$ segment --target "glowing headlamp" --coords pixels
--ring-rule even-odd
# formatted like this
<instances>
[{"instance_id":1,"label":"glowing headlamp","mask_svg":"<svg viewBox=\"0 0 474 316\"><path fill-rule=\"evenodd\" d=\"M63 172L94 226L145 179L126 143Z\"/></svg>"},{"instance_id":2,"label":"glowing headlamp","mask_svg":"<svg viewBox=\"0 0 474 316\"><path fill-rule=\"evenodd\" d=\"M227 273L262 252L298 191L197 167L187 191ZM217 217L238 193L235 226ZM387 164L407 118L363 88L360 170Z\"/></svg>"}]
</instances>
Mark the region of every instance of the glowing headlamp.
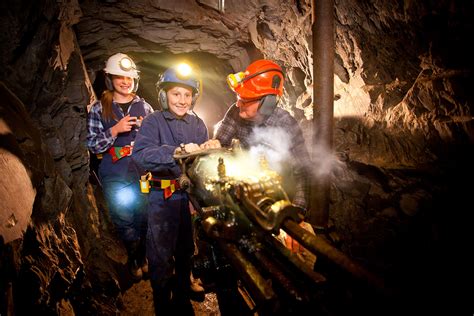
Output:
<instances>
[{"instance_id":1,"label":"glowing headlamp","mask_svg":"<svg viewBox=\"0 0 474 316\"><path fill-rule=\"evenodd\" d=\"M227 77L227 82L230 88L233 90L238 87L238 85L242 83L243 82L246 75L246 73L244 72L240 72L233 74L229 74Z\"/></svg>"},{"instance_id":2,"label":"glowing headlamp","mask_svg":"<svg viewBox=\"0 0 474 316\"><path fill-rule=\"evenodd\" d=\"M191 75L192 71L192 70L191 66L185 63L182 63L178 65L176 69L179 76L183 78L187 78Z\"/></svg>"},{"instance_id":3,"label":"glowing headlamp","mask_svg":"<svg viewBox=\"0 0 474 316\"><path fill-rule=\"evenodd\" d=\"M131 59L127 57L123 57L119 62L119 65L121 69L125 71L129 71L134 68L133 63Z\"/></svg>"}]
</instances>

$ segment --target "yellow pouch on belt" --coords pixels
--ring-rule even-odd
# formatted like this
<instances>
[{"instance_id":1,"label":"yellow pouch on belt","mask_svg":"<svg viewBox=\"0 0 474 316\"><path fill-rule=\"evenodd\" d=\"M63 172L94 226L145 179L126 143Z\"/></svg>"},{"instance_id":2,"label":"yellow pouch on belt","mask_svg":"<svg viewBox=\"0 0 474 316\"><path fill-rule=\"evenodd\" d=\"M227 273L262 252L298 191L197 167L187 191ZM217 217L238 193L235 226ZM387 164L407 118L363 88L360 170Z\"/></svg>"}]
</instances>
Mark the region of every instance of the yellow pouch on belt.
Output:
<instances>
[{"instance_id":1,"label":"yellow pouch on belt","mask_svg":"<svg viewBox=\"0 0 474 316\"><path fill-rule=\"evenodd\" d=\"M149 193L150 191L150 184L149 180L151 179L151 172L149 172L146 174L141 176L140 181L139 179L140 185L140 189L142 193Z\"/></svg>"}]
</instances>

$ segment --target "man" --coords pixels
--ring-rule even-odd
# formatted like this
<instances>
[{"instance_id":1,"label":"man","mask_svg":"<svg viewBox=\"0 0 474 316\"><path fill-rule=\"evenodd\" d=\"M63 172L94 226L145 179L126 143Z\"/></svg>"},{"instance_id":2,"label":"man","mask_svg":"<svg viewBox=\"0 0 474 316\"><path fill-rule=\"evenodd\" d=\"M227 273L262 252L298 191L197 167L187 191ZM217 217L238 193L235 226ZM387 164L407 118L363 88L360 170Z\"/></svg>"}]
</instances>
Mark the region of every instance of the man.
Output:
<instances>
[{"instance_id":1,"label":"man","mask_svg":"<svg viewBox=\"0 0 474 316\"><path fill-rule=\"evenodd\" d=\"M284 162L290 169L290 173L294 181L292 203L301 208L304 214L307 210L309 197L309 169L310 157L306 147L302 131L297 122L288 112L277 106L283 91L284 76L281 67L272 61L262 59L251 63L244 72L229 75L227 79L229 86L236 93L237 102L230 107L225 116L218 124L214 138L201 147L219 142L224 147L230 146L233 138L239 139L243 149L258 145L260 141L263 145L273 144L271 139L263 140L255 134L262 133L266 129L283 131L289 140L289 158Z\"/></svg>"}]
</instances>

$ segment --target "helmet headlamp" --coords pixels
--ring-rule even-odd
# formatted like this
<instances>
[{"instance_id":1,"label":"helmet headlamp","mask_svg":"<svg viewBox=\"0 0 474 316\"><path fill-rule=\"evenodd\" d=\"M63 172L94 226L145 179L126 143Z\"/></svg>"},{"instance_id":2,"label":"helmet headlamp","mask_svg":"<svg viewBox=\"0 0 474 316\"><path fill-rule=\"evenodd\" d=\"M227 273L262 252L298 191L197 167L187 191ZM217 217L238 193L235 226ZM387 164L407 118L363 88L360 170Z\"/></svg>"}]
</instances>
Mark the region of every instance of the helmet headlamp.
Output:
<instances>
[{"instance_id":1,"label":"helmet headlamp","mask_svg":"<svg viewBox=\"0 0 474 316\"><path fill-rule=\"evenodd\" d=\"M243 82L246 75L246 73L244 72L240 72L233 74L229 74L227 77L227 82L230 88L233 90L241 83Z\"/></svg>"},{"instance_id":2,"label":"helmet headlamp","mask_svg":"<svg viewBox=\"0 0 474 316\"><path fill-rule=\"evenodd\" d=\"M189 78L192 72L192 70L191 66L185 63L180 63L182 64L177 65L176 69L178 78L185 80Z\"/></svg>"},{"instance_id":3,"label":"helmet headlamp","mask_svg":"<svg viewBox=\"0 0 474 316\"><path fill-rule=\"evenodd\" d=\"M127 57L123 57L119 62L119 65L121 69L125 71L129 71L134 68L134 67L133 63L131 59Z\"/></svg>"}]
</instances>

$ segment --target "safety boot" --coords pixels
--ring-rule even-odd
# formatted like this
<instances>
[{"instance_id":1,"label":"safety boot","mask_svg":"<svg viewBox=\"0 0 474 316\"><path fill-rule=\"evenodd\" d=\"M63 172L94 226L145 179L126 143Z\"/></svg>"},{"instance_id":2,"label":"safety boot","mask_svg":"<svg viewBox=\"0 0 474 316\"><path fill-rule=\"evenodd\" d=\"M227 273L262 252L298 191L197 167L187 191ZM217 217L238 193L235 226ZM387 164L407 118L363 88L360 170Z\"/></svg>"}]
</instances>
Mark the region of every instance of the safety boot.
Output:
<instances>
[{"instance_id":1,"label":"safety boot","mask_svg":"<svg viewBox=\"0 0 474 316\"><path fill-rule=\"evenodd\" d=\"M202 281L198 278L194 278L192 272L190 275L190 290L194 293L200 294L205 292Z\"/></svg>"},{"instance_id":2,"label":"safety boot","mask_svg":"<svg viewBox=\"0 0 474 316\"><path fill-rule=\"evenodd\" d=\"M148 274L149 270L148 265L148 260L145 258L143 261L142 265L141 266L141 270L143 274Z\"/></svg>"},{"instance_id":3,"label":"safety boot","mask_svg":"<svg viewBox=\"0 0 474 316\"><path fill-rule=\"evenodd\" d=\"M129 241L125 243L125 246L127 250L128 262L127 260L128 269L130 274L134 280L134 281L138 281L142 279L143 277L143 271L142 271L140 262L138 259L140 254L139 251L139 241Z\"/></svg>"},{"instance_id":4,"label":"safety boot","mask_svg":"<svg viewBox=\"0 0 474 316\"><path fill-rule=\"evenodd\" d=\"M141 280L143 277L143 272L140 266L138 265L136 260L131 260L133 261L129 262L129 271L133 279L137 281Z\"/></svg>"}]
</instances>

